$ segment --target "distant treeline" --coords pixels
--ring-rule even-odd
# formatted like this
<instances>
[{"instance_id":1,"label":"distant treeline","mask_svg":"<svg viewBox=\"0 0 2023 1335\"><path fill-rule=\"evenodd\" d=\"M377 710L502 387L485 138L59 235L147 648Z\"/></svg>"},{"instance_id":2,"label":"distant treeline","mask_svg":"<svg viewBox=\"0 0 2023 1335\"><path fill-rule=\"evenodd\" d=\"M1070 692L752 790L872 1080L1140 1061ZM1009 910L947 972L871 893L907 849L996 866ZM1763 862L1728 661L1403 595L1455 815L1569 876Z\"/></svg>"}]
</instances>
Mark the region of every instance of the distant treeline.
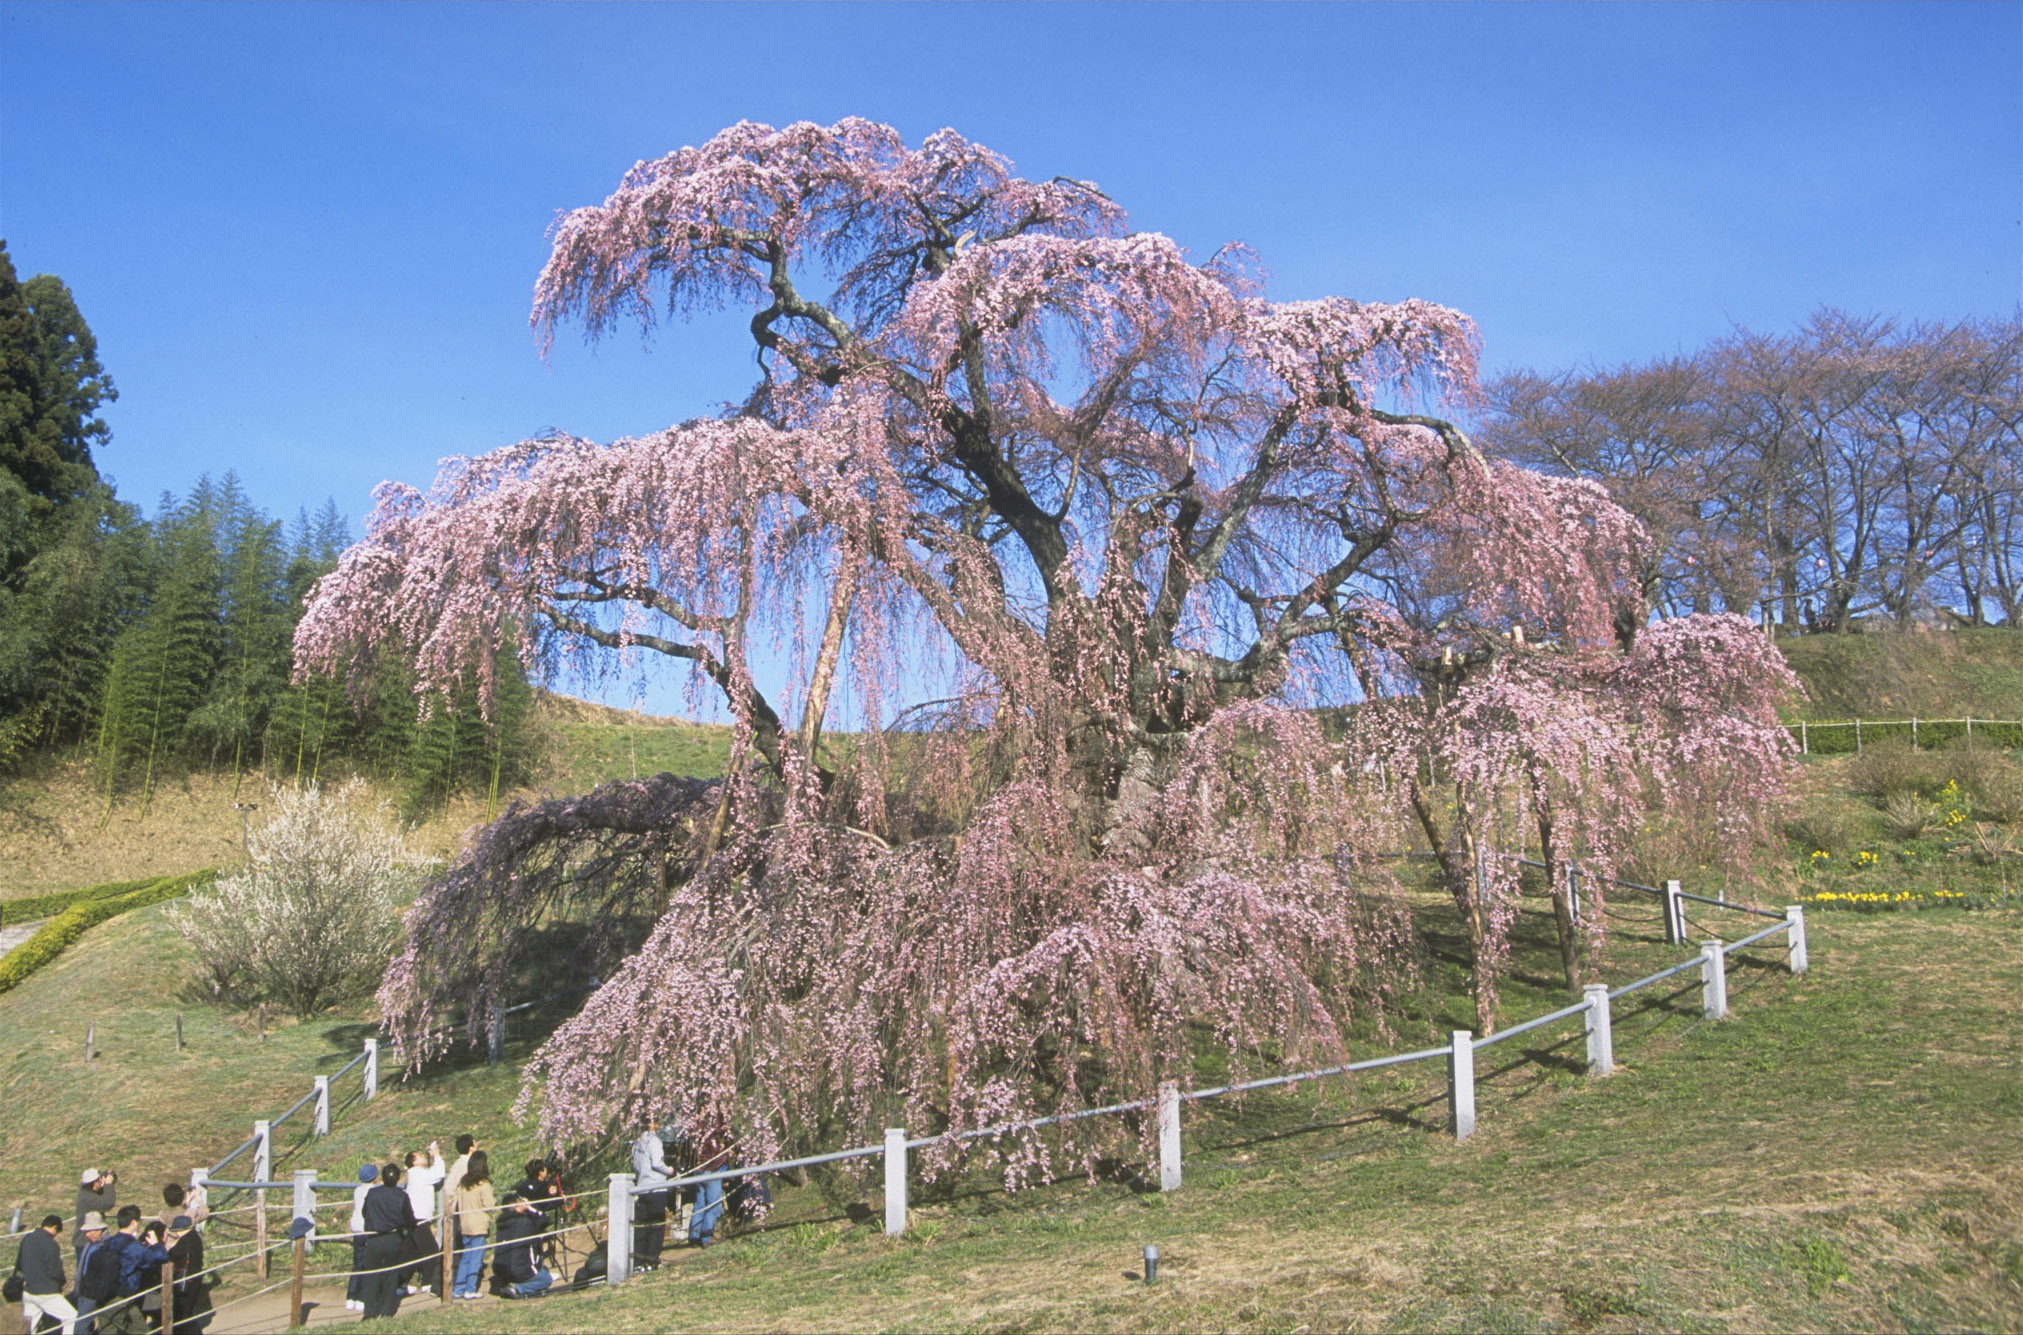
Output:
<instances>
[{"instance_id":1,"label":"distant treeline","mask_svg":"<svg viewBox=\"0 0 2023 1335\"><path fill-rule=\"evenodd\" d=\"M1482 435L1485 448L1545 469L1600 480L1650 528L1659 546L1646 578L1655 603L1671 614L1718 608L1772 616L1785 632L1845 630L1863 620L2023 624L2023 319L1906 325L1828 310L1791 335L1738 332L1688 356L1610 370L1505 376L1489 387L1493 413Z\"/></svg>"},{"instance_id":2,"label":"distant treeline","mask_svg":"<svg viewBox=\"0 0 2023 1335\"><path fill-rule=\"evenodd\" d=\"M348 699L343 682L292 682L292 637L305 593L350 540L334 502L285 526L251 504L233 476L200 479L185 496L163 495L151 519L121 499L95 469L90 448L110 435L96 410L117 395L96 358L95 343L62 282L44 274L21 284L0 241L0 767L56 750L90 756L104 801L134 792L146 803L165 776L195 768L303 782L341 769L403 782L415 807L436 803L458 788L509 785L526 769L530 689L517 675L502 685L491 723L480 720L473 697L418 702L398 665L376 675L362 702Z\"/></svg>"}]
</instances>

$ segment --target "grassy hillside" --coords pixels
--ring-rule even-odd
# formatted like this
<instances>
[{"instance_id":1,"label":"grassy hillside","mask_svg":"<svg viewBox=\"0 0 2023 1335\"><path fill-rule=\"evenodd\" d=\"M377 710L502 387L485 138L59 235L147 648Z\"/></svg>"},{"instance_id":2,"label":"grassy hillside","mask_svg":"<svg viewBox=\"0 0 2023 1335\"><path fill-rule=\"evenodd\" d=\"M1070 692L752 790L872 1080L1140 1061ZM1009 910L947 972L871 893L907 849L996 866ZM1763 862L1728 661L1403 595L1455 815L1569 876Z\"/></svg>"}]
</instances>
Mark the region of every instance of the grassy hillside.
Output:
<instances>
[{"instance_id":1,"label":"grassy hillside","mask_svg":"<svg viewBox=\"0 0 2023 1335\"><path fill-rule=\"evenodd\" d=\"M1809 698L1791 714L1793 719L1945 717L2023 719L2023 633L2004 629L1983 628L1931 633L1877 633L1793 638L1779 641L1779 647L1807 687Z\"/></svg>"},{"instance_id":2,"label":"grassy hillside","mask_svg":"<svg viewBox=\"0 0 2023 1335\"><path fill-rule=\"evenodd\" d=\"M421 1307L411 1323L420 1331L719 1330L1540 1330L2017 1329L2023 1317L2023 1047L2013 1001L2023 990L2023 921L2015 914L1942 913L1880 919L1837 916L1818 923L1809 980L1757 974L1728 1022L1705 1024L1675 1008L1618 1019L1619 1076L1589 1082L1570 1069L1579 1045L1537 1046L1489 1065L1480 1133L1460 1147L1438 1131L1438 1084L1425 1073L1187 1113L1187 1183L1170 1197L1129 1181L1067 1182L1007 1197L982 1183L920 1203L908 1238L881 1237L869 1193L836 1193L823 1208L785 1193L776 1225L710 1251L669 1253L674 1264L621 1290L446 1312ZM1136 1280L1143 1245L1162 1252L1160 1283Z\"/></svg>"}]
</instances>

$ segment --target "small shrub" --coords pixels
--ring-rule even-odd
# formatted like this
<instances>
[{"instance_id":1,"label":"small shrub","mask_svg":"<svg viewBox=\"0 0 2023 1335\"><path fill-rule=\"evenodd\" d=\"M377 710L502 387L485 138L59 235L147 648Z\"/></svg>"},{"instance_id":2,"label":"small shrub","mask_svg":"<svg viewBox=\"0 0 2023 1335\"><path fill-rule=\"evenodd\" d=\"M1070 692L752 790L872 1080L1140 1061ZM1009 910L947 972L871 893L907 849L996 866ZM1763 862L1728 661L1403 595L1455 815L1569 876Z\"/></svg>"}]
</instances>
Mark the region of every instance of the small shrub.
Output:
<instances>
[{"instance_id":1,"label":"small shrub","mask_svg":"<svg viewBox=\"0 0 2023 1335\"><path fill-rule=\"evenodd\" d=\"M1942 753L1914 749L1907 739L1891 738L1868 747L1850 764L1847 772L1849 785L1856 791L1883 803L1906 792L1928 797L1940 790L1948 780L1949 768Z\"/></svg>"},{"instance_id":2,"label":"small shrub","mask_svg":"<svg viewBox=\"0 0 2023 1335\"><path fill-rule=\"evenodd\" d=\"M1801 856L1822 852L1832 855L1841 855L1862 839L1866 832L1858 815L1841 808L1826 806L1809 806L1786 822L1786 833Z\"/></svg>"},{"instance_id":3,"label":"small shrub","mask_svg":"<svg viewBox=\"0 0 2023 1335\"><path fill-rule=\"evenodd\" d=\"M386 966L398 928L397 896L407 877L406 848L385 807L366 807L362 785L354 781L331 795L314 786L277 792L268 804L269 819L248 834L249 867L173 913L171 918L201 959L213 994L221 999L271 998L306 1019L329 1001L377 982Z\"/></svg>"},{"instance_id":4,"label":"small shrub","mask_svg":"<svg viewBox=\"0 0 2023 1335\"><path fill-rule=\"evenodd\" d=\"M1904 840L1918 839L1939 824L1945 814L1939 805L1924 798L1913 792L1898 792L1885 799L1883 805L1884 821L1892 837Z\"/></svg>"}]
</instances>

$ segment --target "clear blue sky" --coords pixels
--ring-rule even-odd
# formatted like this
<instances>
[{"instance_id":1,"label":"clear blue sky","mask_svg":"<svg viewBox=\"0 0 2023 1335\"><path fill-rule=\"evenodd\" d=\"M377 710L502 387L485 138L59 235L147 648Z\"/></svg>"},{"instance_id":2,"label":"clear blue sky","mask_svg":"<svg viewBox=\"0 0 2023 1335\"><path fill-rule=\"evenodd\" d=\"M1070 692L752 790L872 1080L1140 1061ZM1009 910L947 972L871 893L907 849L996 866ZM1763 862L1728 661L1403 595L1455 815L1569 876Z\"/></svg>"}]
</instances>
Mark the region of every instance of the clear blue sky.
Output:
<instances>
[{"instance_id":1,"label":"clear blue sky","mask_svg":"<svg viewBox=\"0 0 2023 1335\"><path fill-rule=\"evenodd\" d=\"M702 140L728 123L869 116L917 138L946 124L1009 155L1027 175L1093 178L1146 227L1204 254L1235 238L1261 253L1277 296L1427 297L1477 317L1490 369L1624 363L1690 349L1736 325L1782 330L1823 304L1931 320L2013 313L2023 292L2023 4L812 6L101 5L0 3L0 226L21 273L55 272L71 284L121 393L100 465L138 502L229 467L277 515L333 497L356 521L382 477L426 483L438 457L506 444L549 426L600 439L653 429L743 395L751 366L740 316L591 348L565 341L544 365L526 326L530 292L556 211L602 199L632 162Z\"/></svg>"}]
</instances>

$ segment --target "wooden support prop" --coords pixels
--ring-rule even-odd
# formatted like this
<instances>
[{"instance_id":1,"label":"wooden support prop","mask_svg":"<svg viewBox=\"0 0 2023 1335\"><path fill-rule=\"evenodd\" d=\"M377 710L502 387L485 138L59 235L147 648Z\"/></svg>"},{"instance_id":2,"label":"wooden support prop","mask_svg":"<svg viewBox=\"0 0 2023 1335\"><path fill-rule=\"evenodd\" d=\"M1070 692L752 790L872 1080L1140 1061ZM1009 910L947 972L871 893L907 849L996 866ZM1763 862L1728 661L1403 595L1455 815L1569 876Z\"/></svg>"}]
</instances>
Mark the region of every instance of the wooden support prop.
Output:
<instances>
[{"instance_id":1,"label":"wooden support prop","mask_svg":"<svg viewBox=\"0 0 2023 1335\"><path fill-rule=\"evenodd\" d=\"M161 1305L162 1324L159 1329L172 1331L175 1325L174 1308L174 1283L175 1264L166 1262L159 1268L159 1301Z\"/></svg>"},{"instance_id":2,"label":"wooden support prop","mask_svg":"<svg viewBox=\"0 0 2023 1335\"><path fill-rule=\"evenodd\" d=\"M184 1036L183 1013L178 1011L175 1022L175 1044L177 1052L182 1052L184 1045Z\"/></svg>"},{"instance_id":3,"label":"wooden support prop","mask_svg":"<svg viewBox=\"0 0 2023 1335\"><path fill-rule=\"evenodd\" d=\"M290 1282L289 1328L299 1328L306 1324L303 1295L306 1260L307 1237L296 1237L292 1244L292 1268Z\"/></svg>"}]
</instances>

